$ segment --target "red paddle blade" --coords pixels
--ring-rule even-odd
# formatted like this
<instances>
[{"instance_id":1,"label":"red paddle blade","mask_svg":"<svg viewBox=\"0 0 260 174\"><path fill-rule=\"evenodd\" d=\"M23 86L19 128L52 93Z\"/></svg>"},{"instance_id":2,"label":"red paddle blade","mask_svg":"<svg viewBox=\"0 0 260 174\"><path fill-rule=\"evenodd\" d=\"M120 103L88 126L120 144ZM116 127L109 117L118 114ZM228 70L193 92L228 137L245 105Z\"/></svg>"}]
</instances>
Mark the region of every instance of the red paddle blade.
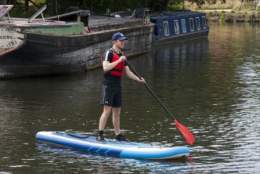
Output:
<instances>
[{"instance_id":1,"label":"red paddle blade","mask_svg":"<svg viewBox=\"0 0 260 174\"><path fill-rule=\"evenodd\" d=\"M183 136L187 144L192 145L195 143L195 138L194 136L188 128L180 123L180 122L175 119L175 123L176 127L180 132Z\"/></svg>"}]
</instances>

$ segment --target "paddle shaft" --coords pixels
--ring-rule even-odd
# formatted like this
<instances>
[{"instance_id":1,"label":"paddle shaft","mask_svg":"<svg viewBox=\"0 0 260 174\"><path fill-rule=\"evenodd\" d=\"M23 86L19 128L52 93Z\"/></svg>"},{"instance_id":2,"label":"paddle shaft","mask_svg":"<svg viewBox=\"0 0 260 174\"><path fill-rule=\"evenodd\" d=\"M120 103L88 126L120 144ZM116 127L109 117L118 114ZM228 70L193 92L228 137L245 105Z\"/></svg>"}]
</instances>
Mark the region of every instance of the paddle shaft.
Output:
<instances>
[{"instance_id":1,"label":"paddle shaft","mask_svg":"<svg viewBox=\"0 0 260 174\"><path fill-rule=\"evenodd\" d=\"M173 116L173 115L170 111L163 103L153 90L147 82L143 83L145 84L145 86L150 93L156 100L165 111L168 115L168 116L172 118ZM141 77L131 65L132 64L129 64L128 60L127 62L128 66L133 73L139 78L141 79Z\"/></svg>"},{"instance_id":2,"label":"paddle shaft","mask_svg":"<svg viewBox=\"0 0 260 174\"><path fill-rule=\"evenodd\" d=\"M148 84L149 83L145 82L145 86L152 96L153 96L163 109L167 112L167 116L168 116L175 119L174 120L176 128L177 128L184 138L187 144L192 145L195 143L195 138L191 131L189 129L174 118L171 112L169 110L162 102L158 96L155 93L152 89ZM141 79L141 77L129 63L127 61L129 69L139 78Z\"/></svg>"}]
</instances>

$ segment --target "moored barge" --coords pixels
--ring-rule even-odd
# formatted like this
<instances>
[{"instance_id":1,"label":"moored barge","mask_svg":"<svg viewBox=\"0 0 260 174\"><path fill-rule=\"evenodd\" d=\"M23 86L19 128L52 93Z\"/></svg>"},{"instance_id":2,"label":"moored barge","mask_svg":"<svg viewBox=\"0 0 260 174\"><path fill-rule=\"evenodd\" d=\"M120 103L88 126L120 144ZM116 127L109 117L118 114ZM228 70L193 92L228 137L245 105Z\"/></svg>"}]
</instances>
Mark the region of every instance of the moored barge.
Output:
<instances>
[{"instance_id":1,"label":"moored barge","mask_svg":"<svg viewBox=\"0 0 260 174\"><path fill-rule=\"evenodd\" d=\"M183 11L171 12L164 12L158 15L152 15L150 19L151 22L155 24L154 26L153 41L154 44L160 43L163 41L174 41L178 39L189 38L204 36L207 36L209 31L209 27L207 21L206 15L205 13L195 12L187 10Z\"/></svg>"},{"instance_id":2,"label":"moored barge","mask_svg":"<svg viewBox=\"0 0 260 174\"><path fill-rule=\"evenodd\" d=\"M92 69L101 65L100 59L106 49L111 46L111 38L112 34L119 31L125 33L129 39L126 50L128 56L133 56L148 52L151 47L153 24L144 24L142 19L133 18L129 19L114 18L102 16L91 16L89 11L85 10L80 10L64 14L49 18L44 18L43 12L47 7L45 6L40 9L29 19L19 18L11 18L8 14L13 5L0 5L0 36L1 40L0 47L0 78L10 78L26 76L33 76L59 74L63 74L75 72L80 72ZM76 16L74 21L61 20L72 15ZM36 17L41 16L41 18Z\"/></svg>"},{"instance_id":3,"label":"moored barge","mask_svg":"<svg viewBox=\"0 0 260 174\"><path fill-rule=\"evenodd\" d=\"M191 38L204 36L208 36L209 31L209 27L207 21L206 14L201 12L197 12L188 10L183 10L170 12L152 13L149 9L145 8L141 8L134 10L133 15L139 18L143 18L145 23L149 23L150 22L154 24L153 37L152 41L154 45L160 44L166 41L175 41L181 39L187 38L187 39ZM113 17L114 16L125 18L125 13L119 12L117 13L113 13Z\"/></svg>"}]
</instances>

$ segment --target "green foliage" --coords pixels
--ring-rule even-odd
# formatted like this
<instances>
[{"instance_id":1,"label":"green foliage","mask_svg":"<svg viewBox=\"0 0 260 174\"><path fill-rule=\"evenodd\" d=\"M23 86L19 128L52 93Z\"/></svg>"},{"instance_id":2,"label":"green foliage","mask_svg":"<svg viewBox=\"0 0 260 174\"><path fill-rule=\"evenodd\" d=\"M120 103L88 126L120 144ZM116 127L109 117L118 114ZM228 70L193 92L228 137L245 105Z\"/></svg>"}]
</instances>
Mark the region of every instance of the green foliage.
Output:
<instances>
[{"instance_id":1,"label":"green foliage","mask_svg":"<svg viewBox=\"0 0 260 174\"><path fill-rule=\"evenodd\" d=\"M205 2L205 0L186 0L193 3L196 3L200 8L202 4L203 5Z\"/></svg>"},{"instance_id":2,"label":"green foliage","mask_svg":"<svg viewBox=\"0 0 260 174\"><path fill-rule=\"evenodd\" d=\"M35 6L41 6L46 3L48 4L48 12L52 15L69 11L69 7L74 7L74 9L78 8L83 9L88 9L96 13L103 13L103 14L109 9L110 12L119 11L130 9L132 9L146 7L153 11L154 12L158 11L171 10L179 10L183 8L183 5L184 1L191 1L192 3L196 3L199 5L203 4L205 0L9 0L15 2L17 3L15 4L20 4L20 6L18 10L18 14L22 14L22 16L29 14L36 9ZM25 5L27 1L32 1L33 3L35 5L29 5L31 6L27 7Z\"/></svg>"},{"instance_id":3,"label":"green foliage","mask_svg":"<svg viewBox=\"0 0 260 174\"><path fill-rule=\"evenodd\" d=\"M169 1L167 9L171 11L180 10L182 10L184 7L184 1L182 0L172 0L170 1Z\"/></svg>"},{"instance_id":4,"label":"green foliage","mask_svg":"<svg viewBox=\"0 0 260 174\"><path fill-rule=\"evenodd\" d=\"M81 9L88 9L96 13L105 13L108 8L110 12L119 11L130 9L141 8L147 7L153 11L160 11L167 10L169 0L72 0L74 1L68 0L47 0L48 6L50 10L50 12L58 11L58 13L66 12L69 7L77 7ZM180 1L182 0L178 0L176 1Z\"/></svg>"},{"instance_id":5,"label":"green foliage","mask_svg":"<svg viewBox=\"0 0 260 174\"><path fill-rule=\"evenodd\" d=\"M29 0L28 0L29 4L29 6L26 6L26 0L7 0L7 3L10 4L15 4L14 9L12 9L10 15L16 17L29 17L34 13L36 12L38 8L45 4L46 4L47 0L30 0L34 3L32 5Z\"/></svg>"},{"instance_id":6,"label":"green foliage","mask_svg":"<svg viewBox=\"0 0 260 174\"><path fill-rule=\"evenodd\" d=\"M225 20L225 12L223 10L220 15L220 23L223 24L224 24Z\"/></svg>"}]
</instances>

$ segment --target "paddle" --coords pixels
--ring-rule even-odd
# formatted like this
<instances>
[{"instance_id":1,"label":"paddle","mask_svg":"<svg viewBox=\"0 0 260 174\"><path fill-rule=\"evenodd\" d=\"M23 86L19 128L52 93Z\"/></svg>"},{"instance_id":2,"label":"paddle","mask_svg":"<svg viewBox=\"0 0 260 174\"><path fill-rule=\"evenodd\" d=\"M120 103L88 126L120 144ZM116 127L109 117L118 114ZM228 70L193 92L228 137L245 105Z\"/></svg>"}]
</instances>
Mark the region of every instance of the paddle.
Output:
<instances>
[{"instance_id":1,"label":"paddle","mask_svg":"<svg viewBox=\"0 0 260 174\"><path fill-rule=\"evenodd\" d=\"M169 110L163 103L160 99L152 89L148 83L146 82L144 83L146 88L150 93L156 100L160 105L166 112L168 114L167 116L174 119L175 124L176 128L177 128L184 138L187 144L192 145L195 143L195 138L191 131L185 126L178 121ZM126 61L130 70L138 77L141 79L141 77L131 65L128 61Z\"/></svg>"}]
</instances>

